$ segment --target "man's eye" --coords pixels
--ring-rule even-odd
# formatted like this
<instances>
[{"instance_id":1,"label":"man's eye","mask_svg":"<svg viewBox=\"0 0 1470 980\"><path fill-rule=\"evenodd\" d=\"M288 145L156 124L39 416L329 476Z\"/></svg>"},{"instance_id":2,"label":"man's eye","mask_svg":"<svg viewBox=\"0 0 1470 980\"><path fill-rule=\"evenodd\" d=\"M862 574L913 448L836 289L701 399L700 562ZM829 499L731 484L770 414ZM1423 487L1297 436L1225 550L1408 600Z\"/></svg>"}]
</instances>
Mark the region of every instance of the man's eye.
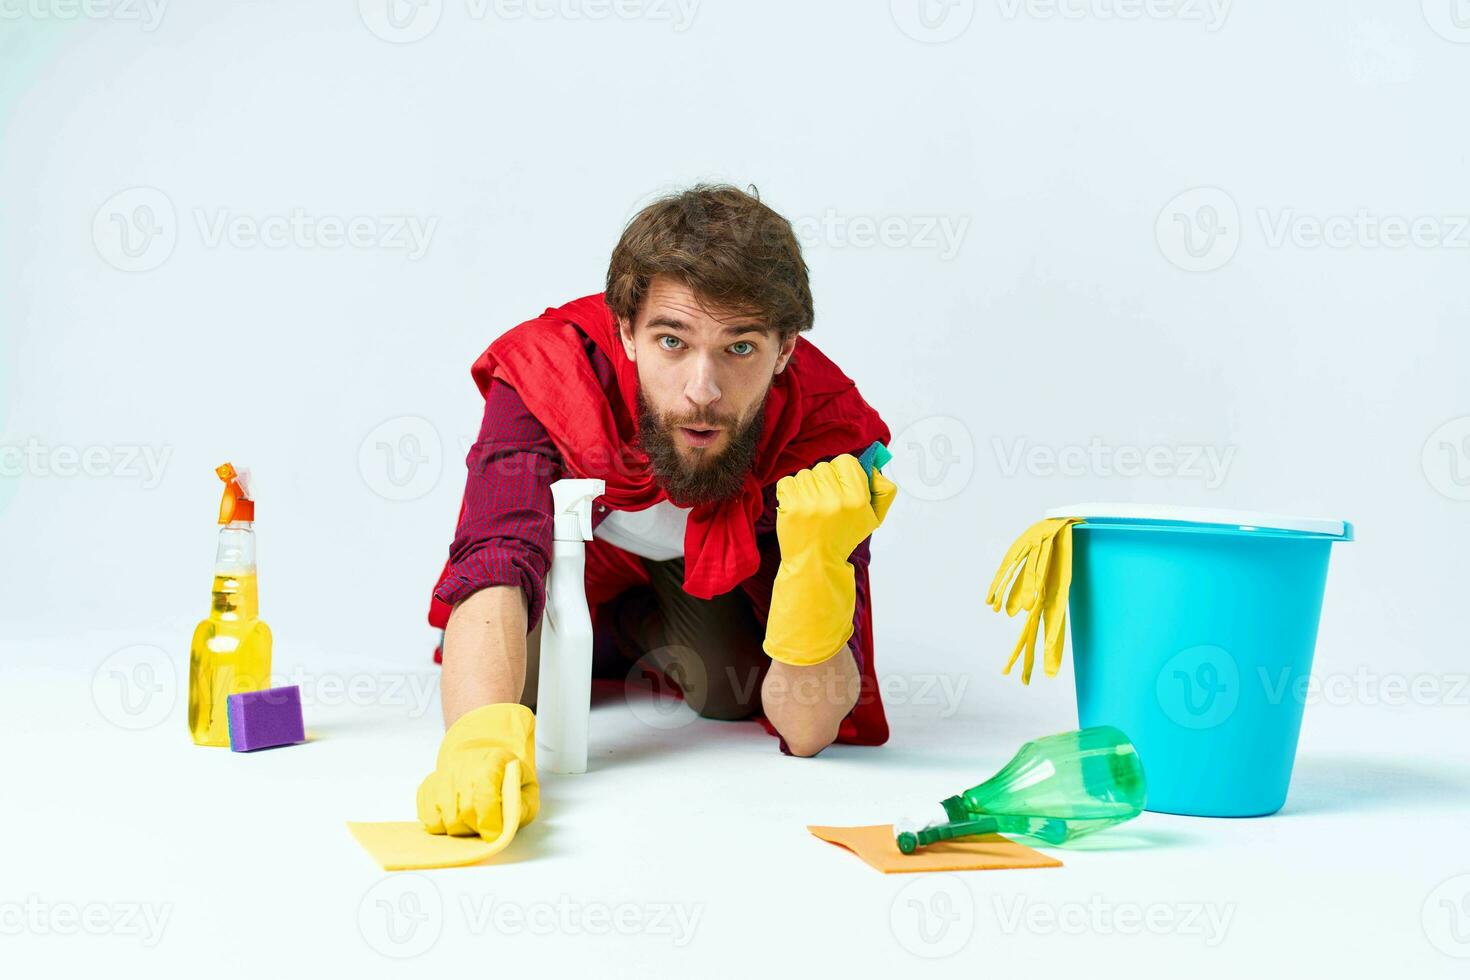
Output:
<instances>
[{"instance_id":1,"label":"man's eye","mask_svg":"<svg viewBox=\"0 0 1470 980\"><path fill-rule=\"evenodd\" d=\"M747 356L755 351L755 346L750 342L746 341L742 341L731 345L731 350L739 356Z\"/></svg>"},{"instance_id":2,"label":"man's eye","mask_svg":"<svg viewBox=\"0 0 1470 980\"><path fill-rule=\"evenodd\" d=\"M675 350L681 342L678 338L671 335L662 335L658 338L658 342L662 349L667 350ZM666 344L665 341L671 342Z\"/></svg>"}]
</instances>

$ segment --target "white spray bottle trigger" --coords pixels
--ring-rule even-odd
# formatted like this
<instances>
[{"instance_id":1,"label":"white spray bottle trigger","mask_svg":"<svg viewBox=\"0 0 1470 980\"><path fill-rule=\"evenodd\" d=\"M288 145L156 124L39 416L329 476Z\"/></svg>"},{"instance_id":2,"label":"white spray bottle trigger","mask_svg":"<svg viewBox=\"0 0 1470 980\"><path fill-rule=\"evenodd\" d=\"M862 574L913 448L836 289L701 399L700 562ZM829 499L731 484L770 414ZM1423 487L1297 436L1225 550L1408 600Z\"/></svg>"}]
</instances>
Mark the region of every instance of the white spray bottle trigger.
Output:
<instances>
[{"instance_id":1,"label":"white spray bottle trigger","mask_svg":"<svg viewBox=\"0 0 1470 980\"><path fill-rule=\"evenodd\" d=\"M563 479L551 483L554 509L554 539L566 541L589 541L594 539L591 520L593 500L605 492L605 481L598 479Z\"/></svg>"}]
</instances>

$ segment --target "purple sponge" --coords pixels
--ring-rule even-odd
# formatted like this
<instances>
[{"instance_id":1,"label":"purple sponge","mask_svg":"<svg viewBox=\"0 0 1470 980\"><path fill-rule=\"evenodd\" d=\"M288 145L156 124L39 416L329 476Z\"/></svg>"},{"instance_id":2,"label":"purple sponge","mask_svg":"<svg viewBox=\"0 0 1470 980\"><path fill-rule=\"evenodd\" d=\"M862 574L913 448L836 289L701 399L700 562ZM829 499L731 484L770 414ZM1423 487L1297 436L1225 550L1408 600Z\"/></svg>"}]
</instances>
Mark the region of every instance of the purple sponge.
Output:
<instances>
[{"instance_id":1,"label":"purple sponge","mask_svg":"<svg viewBox=\"0 0 1470 980\"><path fill-rule=\"evenodd\" d=\"M230 695L227 699L227 715L231 749L240 752L300 743L306 740L298 685Z\"/></svg>"}]
</instances>

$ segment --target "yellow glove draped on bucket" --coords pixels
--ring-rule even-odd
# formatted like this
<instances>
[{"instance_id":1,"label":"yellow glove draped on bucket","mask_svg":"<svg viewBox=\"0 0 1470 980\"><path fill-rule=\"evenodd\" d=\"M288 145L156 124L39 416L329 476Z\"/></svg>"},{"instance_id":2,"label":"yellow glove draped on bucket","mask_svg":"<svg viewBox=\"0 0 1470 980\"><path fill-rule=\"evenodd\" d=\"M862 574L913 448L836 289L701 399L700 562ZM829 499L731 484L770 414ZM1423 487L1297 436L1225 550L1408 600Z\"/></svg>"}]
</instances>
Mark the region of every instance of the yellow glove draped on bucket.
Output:
<instances>
[{"instance_id":1,"label":"yellow glove draped on bucket","mask_svg":"<svg viewBox=\"0 0 1470 980\"><path fill-rule=\"evenodd\" d=\"M1082 522L1076 518L1053 518L1040 521L1028 528L1011 546L993 580L986 601L994 611L1001 611L1003 595L1006 614L1013 617L1018 610L1026 610L1028 615L1020 637L1003 672L1007 675L1024 649L1025 653L1021 676L1023 684L1028 684L1033 670L1036 638L1044 622L1044 665L1047 676L1054 676L1060 667L1065 639L1065 623L1072 568L1072 525ZM1011 591L1005 595L1008 583Z\"/></svg>"},{"instance_id":2,"label":"yellow glove draped on bucket","mask_svg":"<svg viewBox=\"0 0 1470 980\"><path fill-rule=\"evenodd\" d=\"M348 822L352 834L386 871L449 867L478 863L508 847L519 828L532 821L539 811L539 789L534 762L534 713L520 704L501 703L484 706L462 716L445 732L434 771L422 781L417 794L418 822Z\"/></svg>"},{"instance_id":3,"label":"yellow glove draped on bucket","mask_svg":"<svg viewBox=\"0 0 1470 980\"><path fill-rule=\"evenodd\" d=\"M792 666L808 666L825 662L841 650L851 639L856 598L854 570L848 559L854 549L881 524L898 490L895 485L875 469L871 480L858 459L848 453L781 479L777 484L778 508L776 526L782 559L774 580L763 648L772 659Z\"/></svg>"}]
</instances>

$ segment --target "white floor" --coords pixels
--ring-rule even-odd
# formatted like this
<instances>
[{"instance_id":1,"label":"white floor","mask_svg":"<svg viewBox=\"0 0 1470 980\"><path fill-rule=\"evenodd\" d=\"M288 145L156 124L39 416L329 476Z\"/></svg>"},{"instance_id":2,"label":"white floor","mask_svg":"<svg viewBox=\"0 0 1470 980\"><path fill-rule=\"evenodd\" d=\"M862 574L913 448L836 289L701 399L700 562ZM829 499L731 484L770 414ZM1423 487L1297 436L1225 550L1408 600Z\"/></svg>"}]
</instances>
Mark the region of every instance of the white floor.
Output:
<instances>
[{"instance_id":1,"label":"white floor","mask_svg":"<svg viewBox=\"0 0 1470 980\"><path fill-rule=\"evenodd\" d=\"M106 636L0 643L0 727L6 746L0 809L0 958L6 976L77 975L84 966L110 976L421 976L450 965L494 976L527 975L734 977L811 975L902 976L928 969L1011 977L1308 976L1464 977L1470 969L1470 768L1463 763L1467 708L1453 703L1411 709L1367 704L1311 706L1288 807L1266 820L1203 820L1151 814L1061 856L1063 869L885 876L807 833L804 825L880 823L980 781L1027 738L1067 727L1051 700L984 672L953 701L911 693L891 703L892 741L880 749L837 747L810 761L784 757L758 725L695 720L682 705L665 712L643 697L605 699L594 708L595 768L583 777L543 778L543 812L496 865L419 874L384 875L346 833L344 819L412 819L414 788L433 757L440 731L435 671L382 664L284 678L305 684L310 744L248 755L193 747L184 728L184 665L155 647L116 648Z\"/></svg>"}]
</instances>

